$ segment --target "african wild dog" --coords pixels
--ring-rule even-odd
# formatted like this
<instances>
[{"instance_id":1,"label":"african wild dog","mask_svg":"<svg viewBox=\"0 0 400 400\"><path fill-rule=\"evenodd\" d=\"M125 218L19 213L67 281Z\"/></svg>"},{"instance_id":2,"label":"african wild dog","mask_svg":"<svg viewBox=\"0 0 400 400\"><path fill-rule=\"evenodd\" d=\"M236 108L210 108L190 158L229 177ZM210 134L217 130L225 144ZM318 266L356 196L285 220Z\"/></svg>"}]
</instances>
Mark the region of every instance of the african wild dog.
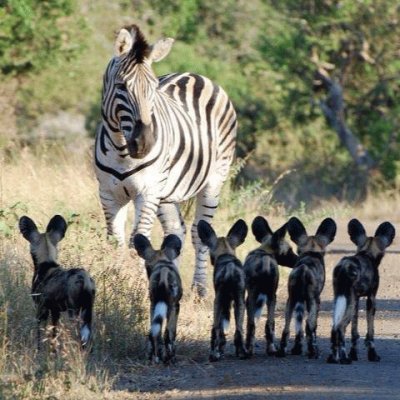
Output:
<instances>
[{"instance_id":1,"label":"african wild dog","mask_svg":"<svg viewBox=\"0 0 400 400\"><path fill-rule=\"evenodd\" d=\"M83 268L64 269L57 263L58 243L63 239L68 225L61 215L55 215L48 224L45 233L39 233L36 225L33 220L26 216L21 217L19 221L19 228L24 238L30 242L30 250L34 265L34 271L31 294L36 305L38 325L37 332L38 350L41 346L41 324L46 323L50 313L53 325L53 339L57 332L56 328L59 321L61 312L68 311L70 316L80 316L81 321L80 336L82 346L86 346L92 335L92 326L93 306L95 298L95 285L93 280Z\"/></svg>"},{"instance_id":2,"label":"african wild dog","mask_svg":"<svg viewBox=\"0 0 400 400\"><path fill-rule=\"evenodd\" d=\"M298 249L299 258L289 276L288 281L288 297L285 314L285 324L280 343L280 348L277 353L278 356L285 356L289 334L289 329L293 311L296 313L296 323L295 327L296 331L295 343L290 354L300 355L302 352L302 340L303 336L302 325L304 314L304 307L306 306L308 314L306 325L306 333L308 345L308 358L318 358L319 354L319 350L316 342L316 334L318 314L320 305L320 295L323 289L325 281L325 270L324 257L326 246L333 241L336 233L336 224L330 217L323 220L314 236L309 236L300 220L293 216L288 222L288 231L292 240L297 244Z\"/></svg>"},{"instance_id":3,"label":"african wild dog","mask_svg":"<svg viewBox=\"0 0 400 400\"><path fill-rule=\"evenodd\" d=\"M244 263L244 269L246 278L247 300L246 298L247 316L247 325L246 346L249 356L253 354L255 335L255 318L259 318L261 314L263 306L267 303L268 315L265 327L265 334L267 345L266 351L270 355L275 354L276 350L274 342L275 334L275 317L276 293L279 281L279 271L278 264L284 266L293 267L296 262L298 257L284 238L287 231L287 225L285 224L274 233L267 222L263 217L259 216L254 219L252 226L252 231L257 241L262 245L249 253Z\"/></svg>"},{"instance_id":4,"label":"african wild dog","mask_svg":"<svg viewBox=\"0 0 400 400\"><path fill-rule=\"evenodd\" d=\"M330 363L350 364L353 360L358 360L357 343L359 337L358 328L358 310L360 297L367 297L367 332L365 343L368 349L368 361L380 361L380 358L376 352L374 344L374 318L376 307L376 296L379 285L379 272L378 268L388 246L390 246L395 236L395 228L388 221L380 224L373 237L367 237L364 227L357 219L352 219L348 225L348 231L351 241L357 245L356 255L342 258L333 271L334 304L333 321L331 336L331 344L332 352L326 360ZM348 357L345 348L345 331L351 319L352 323L351 336L352 345Z\"/></svg>"},{"instance_id":5,"label":"african wild dog","mask_svg":"<svg viewBox=\"0 0 400 400\"><path fill-rule=\"evenodd\" d=\"M174 263L174 261L180 254L182 243L178 236L171 234L165 237L160 250L154 250L149 240L143 234L136 234L134 237L134 245L140 257L145 260L145 265L149 282L149 292L151 304L150 319L151 317L151 325L149 335L150 348L149 359L158 364L162 359L165 362L175 362L175 343L177 323L180 307L180 300L182 296L182 284L178 269ZM164 333L164 347L161 335L163 323L166 318L167 321Z\"/></svg>"},{"instance_id":6,"label":"african wild dog","mask_svg":"<svg viewBox=\"0 0 400 400\"><path fill-rule=\"evenodd\" d=\"M235 330L234 343L236 350L236 355L242 358L248 357L243 342L243 323L245 307L244 301L245 289L245 279L243 267L240 261L235 255L235 249L244 242L247 235L248 229L246 223L240 219L231 227L226 237L217 237L215 232L211 225L204 220L200 220L197 227L199 236L204 245L208 247L210 251L211 262L214 267L213 280L215 293L214 306L214 317L211 335L211 349L209 357L210 361L218 361L223 355L226 342L225 333L228 329L230 318L230 310L233 301L236 328Z\"/></svg>"}]
</instances>

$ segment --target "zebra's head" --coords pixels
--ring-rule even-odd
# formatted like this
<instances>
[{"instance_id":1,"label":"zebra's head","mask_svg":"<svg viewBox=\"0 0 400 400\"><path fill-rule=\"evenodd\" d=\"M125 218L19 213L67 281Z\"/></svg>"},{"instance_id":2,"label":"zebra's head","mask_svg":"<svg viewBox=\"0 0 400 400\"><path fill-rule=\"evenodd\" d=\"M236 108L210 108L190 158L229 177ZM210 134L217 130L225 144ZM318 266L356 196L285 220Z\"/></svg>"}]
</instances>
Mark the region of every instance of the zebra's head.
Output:
<instances>
[{"instance_id":1,"label":"zebra's head","mask_svg":"<svg viewBox=\"0 0 400 400\"><path fill-rule=\"evenodd\" d=\"M174 40L170 38L158 40L154 45L149 45L137 25L123 27L118 33L115 44L115 56L111 62L112 67L108 69L111 73L109 77L105 77L105 90L103 94L103 113L106 113L106 118L116 123L115 128L119 129L123 134L127 143L130 155L134 158L143 158L149 153L156 139L156 134L153 128L153 116L155 100L159 81L152 69L151 64L162 60L170 51ZM107 95L108 94L113 97L108 100ZM107 116L107 110L113 114Z\"/></svg>"}]
</instances>

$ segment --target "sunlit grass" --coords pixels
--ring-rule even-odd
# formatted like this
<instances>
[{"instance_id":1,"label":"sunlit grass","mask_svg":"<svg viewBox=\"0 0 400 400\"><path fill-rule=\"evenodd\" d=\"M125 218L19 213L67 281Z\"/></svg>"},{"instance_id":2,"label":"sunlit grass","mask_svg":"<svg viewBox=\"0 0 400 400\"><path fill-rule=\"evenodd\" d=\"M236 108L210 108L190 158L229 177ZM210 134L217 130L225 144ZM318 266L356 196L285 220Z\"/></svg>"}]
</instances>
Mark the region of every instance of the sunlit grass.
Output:
<instances>
[{"instance_id":1,"label":"sunlit grass","mask_svg":"<svg viewBox=\"0 0 400 400\"><path fill-rule=\"evenodd\" d=\"M57 146L44 144L32 150L27 148L20 149L11 156L2 154L0 162L0 398L27 399L48 399L60 396L64 399L99 399L111 392L119 371L146 362L146 334L148 327L148 315L147 280L136 257L127 249L120 249L106 240L104 220L97 193L97 185L92 166L90 141L77 152ZM95 327L94 343L90 354L81 353L76 339L75 326L65 317L59 340L60 351L55 355L37 353L35 338L36 323L30 288L33 270L27 243L17 231L18 218L26 213L36 221L40 230L44 229L51 217L57 213L64 215L69 225L65 238L60 244L60 262L66 266L84 266L96 280ZM212 272L210 266L208 273L209 295L205 301L198 303L190 289L193 275L194 255L189 232L194 210L189 204L184 207L188 232L181 260L180 268L184 291L178 328L177 359L205 360L207 356L212 314L213 295L211 282ZM261 214L267 217L272 228L276 229L288 219L285 208L273 202L271 194L274 188L260 182L234 190L228 181L224 188L220 206L215 217L215 227L219 235L225 235L237 218L243 218L249 226L256 215ZM330 202L310 212L303 205L295 213L312 232L324 217L330 216L342 222L340 228L345 241L345 223L352 217L387 220L389 215L394 223L400 219L395 207L398 197L382 195L356 207ZM257 244L250 231L246 242L238 250L238 255L242 260ZM283 270L279 292L284 297L287 271ZM160 227L157 222L153 234L155 246L159 245ZM238 162L233 170L233 176L243 163ZM127 228L128 234L132 221L133 207Z\"/></svg>"}]
</instances>

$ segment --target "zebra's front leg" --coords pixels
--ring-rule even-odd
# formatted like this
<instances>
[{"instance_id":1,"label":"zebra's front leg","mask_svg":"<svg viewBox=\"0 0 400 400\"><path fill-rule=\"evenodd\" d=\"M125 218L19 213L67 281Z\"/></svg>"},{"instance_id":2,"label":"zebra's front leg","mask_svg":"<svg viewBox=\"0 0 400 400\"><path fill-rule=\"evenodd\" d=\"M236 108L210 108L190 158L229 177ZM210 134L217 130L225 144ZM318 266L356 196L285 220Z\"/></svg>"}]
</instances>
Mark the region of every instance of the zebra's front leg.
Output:
<instances>
[{"instance_id":1,"label":"zebra's front leg","mask_svg":"<svg viewBox=\"0 0 400 400\"><path fill-rule=\"evenodd\" d=\"M145 197L141 196L137 196L134 201L135 209L135 221L133 230L130 239L129 247L134 249L134 245L133 241L135 234L139 233L149 238L150 238L153 225L156 217L160 202L159 198L151 196Z\"/></svg>"},{"instance_id":2,"label":"zebra's front leg","mask_svg":"<svg viewBox=\"0 0 400 400\"><path fill-rule=\"evenodd\" d=\"M180 209L178 205L174 203L160 203L158 211L157 216L162 226L164 233L164 237L170 234L174 234L178 236L181 241L183 246L185 238L186 233L186 229L184 220L181 214ZM179 263L180 256L174 261L178 267Z\"/></svg>"},{"instance_id":3,"label":"zebra's front leg","mask_svg":"<svg viewBox=\"0 0 400 400\"><path fill-rule=\"evenodd\" d=\"M205 297L207 293L207 274L206 267L208 255L208 248L202 244L197 231L197 225L200 220L203 220L210 223L218 206L219 200L218 196L213 196L208 191L204 190L197 195L195 220L194 221L191 229L192 243L195 249L195 268L192 286L200 297Z\"/></svg>"},{"instance_id":4,"label":"zebra's front leg","mask_svg":"<svg viewBox=\"0 0 400 400\"><path fill-rule=\"evenodd\" d=\"M117 201L110 193L100 193L100 198L106 221L107 229L107 236L110 238L115 238L120 246L125 246L125 225L127 217L127 211L129 199L128 198L125 202Z\"/></svg>"}]
</instances>

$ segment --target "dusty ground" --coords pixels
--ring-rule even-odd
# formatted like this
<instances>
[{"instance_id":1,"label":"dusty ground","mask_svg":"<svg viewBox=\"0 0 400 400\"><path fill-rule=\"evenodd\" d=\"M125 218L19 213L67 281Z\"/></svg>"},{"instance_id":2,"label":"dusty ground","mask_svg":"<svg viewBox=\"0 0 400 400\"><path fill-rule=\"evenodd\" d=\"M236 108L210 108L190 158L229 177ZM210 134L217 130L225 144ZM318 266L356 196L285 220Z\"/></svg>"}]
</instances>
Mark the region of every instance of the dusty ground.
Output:
<instances>
[{"instance_id":1,"label":"dusty ground","mask_svg":"<svg viewBox=\"0 0 400 400\"><path fill-rule=\"evenodd\" d=\"M115 393L121 395L124 391L129 398L150 399L253 399L259 398L312 400L317 399L343 399L356 400L400 399L400 277L399 254L387 254L381 265L381 283L379 292L375 328L375 339L377 351L382 359L379 363L368 362L362 339L360 339L360 360L350 365L332 365L325 363L329 352L329 334L331 322L332 296L332 288L331 277L333 268L341 255L329 253L326 257L327 280L323 294L322 310L320 314L318 333L320 348L323 352L319 360L308 360L306 356L287 356L284 360L266 356L262 331L265 320L265 313L260 319L258 329L256 355L251 359L242 361L235 358L232 342L227 346L225 359L217 363L208 363L208 341L196 344L205 351L191 358L180 352L178 339L178 363L173 367L139 365L126 369L115 383ZM278 338L282 330L284 303L286 296L286 276L282 276L278 299L279 303L277 312L276 331ZM349 248L349 242L344 232L339 232L338 238L330 248ZM362 300L359 326L361 338L365 336L366 329L365 316L365 302ZM398 237L390 250L400 249L400 241ZM367 232L371 233L375 231L377 223L372 223Z\"/></svg>"}]
</instances>

